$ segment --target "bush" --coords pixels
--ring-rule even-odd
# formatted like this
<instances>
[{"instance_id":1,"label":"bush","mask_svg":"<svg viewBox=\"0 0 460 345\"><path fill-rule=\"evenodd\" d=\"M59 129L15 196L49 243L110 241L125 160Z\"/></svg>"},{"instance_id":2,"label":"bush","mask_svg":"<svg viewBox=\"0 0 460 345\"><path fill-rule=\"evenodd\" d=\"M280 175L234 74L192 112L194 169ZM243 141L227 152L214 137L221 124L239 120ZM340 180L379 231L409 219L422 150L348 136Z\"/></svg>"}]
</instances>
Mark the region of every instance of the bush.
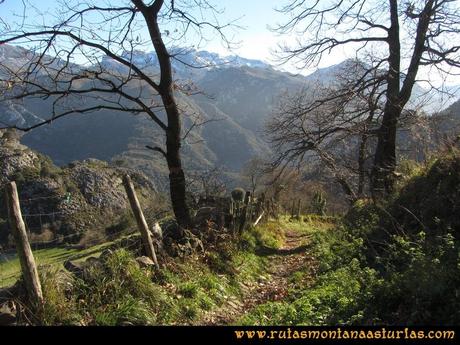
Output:
<instances>
[{"instance_id":1,"label":"bush","mask_svg":"<svg viewBox=\"0 0 460 345\"><path fill-rule=\"evenodd\" d=\"M73 325L78 324L81 319L81 315L78 313L77 306L76 297L73 293L74 285L74 280L71 275L61 270L49 267L40 267L39 272L40 279L42 286L44 301L42 319L42 323L45 325Z\"/></svg>"},{"instance_id":2,"label":"bush","mask_svg":"<svg viewBox=\"0 0 460 345\"><path fill-rule=\"evenodd\" d=\"M132 255L124 249L120 249L105 258L103 265L93 267L79 284L79 307L88 314L90 318L89 323L97 325L119 325L127 322L137 325L147 325L162 322L156 316L170 305L169 298L161 289L151 282L151 272L141 269Z\"/></svg>"},{"instance_id":3,"label":"bush","mask_svg":"<svg viewBox=\"0 0 460 345\"><path fill-rule=\"evenodd\" d=\"M324 216L326 212L326 201L325 197L323 193L319 191L316 191L313 196L311 203L311 208L313 213L318 214L316 215Z\"/></svg>"},{"instance_id":4,"label":"bush","mask_svg":"<svg viewBox=\"0 0 460 345\"><path fill-rule=\"evenodd\" d=\"M367 319L386 323L409 324L458 324L460 320L458 294L460 290L460 240L458 235L460 230L459 208L460 202L460 153L452 152L438 159L425 169L419 169L400 189L398 194L391 196L387 204L378 207L362 202L355 205L345 218L344 230L348 237L339 251L335 247L334 252L343 256L343 250L354 242L358 245L354 249L363 264L377 270L384 281L372 293L375 303L367 311Z\"/></svg>"},{"instance_id":5,"label":"bush","mask_svg":"<svg viewBox=\"0 0 460 345\"><path fill-rule=\"evenodd\" d=\"M453 325L460 323L460 303L457 297L460 285L460 246L451 234L437 236L435 239L428 240L424 231L415 236L394 236L393 240L389 245L389 255L381 259L385 268L386 282L376 294L379 308L381 318L399 323L422 324Z\"/></svg>"},{"instance_id":6,"label":"bush","mask_svg":"<svg viewBox=\"0 0 460 345\"><path fill-rule=\"evenodd\" d=\"M47 156L46 156L39 154L39 163L38 168L40 172L40 176L42 177L46 177L54 179L62 173L62 170L53 163L51 159Z\"/></svg>"},{"instance_id":7,"label":"bush","mask_svg":"<svg viewBox=\"0 0 460 345\"><path fill-rule=\"evenodd\" d=\"M435 161L430 168L413 177L400 191L398 196L395 199L389 211L398 221L400 227L413 234L417 234L420 230L424 230L428 236L434 235L445 234L452 232L456 235L457 240L460 232L460 218L458 215L460 212L460 152L453 152Z\"/></svg>"},{"instance_id":8,"label":"bush","mask_svg":"<svg viewBox=\"0 0 460 345\"><path fill-rule=\"evenodd\" d=\"M12 177L13 182L14 181L20 186L28 182L33 181L34 181L40 178L40 170L34 167L25 167L20 171L16 172Z\"/></svg>"},{"instance_id":9,"label":"bush","mask_svg":"<svg viewBox=\"0 0 460 345\"><path fill-rule=\"evenodd\" d=\"M236 202L243 202L245 197L245 193L246 193L244 189L240 188L235 188L231 193L232 199Z\"/></svg>"},{"instance_id":10,"label":"bush","mask_svg":"<svg viewBox=\"0 0 460 345\"><path fill-rule=\"evenodd\" d=\"M39 233L40 234L34 233L30 233L29 237L30 241L32 244L38 242L49 242L55 239L55 235L50 229L46 228Z\"/></svg>"}]
</instances>

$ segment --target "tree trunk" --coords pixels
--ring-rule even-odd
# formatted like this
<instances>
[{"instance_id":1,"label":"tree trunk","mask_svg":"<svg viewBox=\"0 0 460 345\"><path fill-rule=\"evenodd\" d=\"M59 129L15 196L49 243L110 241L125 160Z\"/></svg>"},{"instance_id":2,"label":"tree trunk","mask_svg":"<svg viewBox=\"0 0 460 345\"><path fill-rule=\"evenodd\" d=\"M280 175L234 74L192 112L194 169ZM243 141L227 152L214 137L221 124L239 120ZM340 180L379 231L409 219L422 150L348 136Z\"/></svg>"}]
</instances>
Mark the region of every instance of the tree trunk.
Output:
<instances>
[{"instance_id":1,"label":"tree trunk","mask_svg":"<svg viewBox=\"0 0 460 345\"><path fill-rule=\"evenodd\" d=\"M388 35L389 57L388 56L389 67L387 79L388 85L386 95L386 102L381 125L378 134L378 139L371 179L371 189L374 200L379 199L389 194L393 190L394 174L396 163L396 134L398 119L402 111L400 95L401 50L399 33L398 0L390 0L390 7L391 25L388 31Z\"/></svg>"},{"instance_id":2,"label":"tree trunk","mask_svg":"<svg viewBox=\"0 0 460 345\"><path fill-rule=\"evenodd\" d=\"M357 197L360 198L364 197L365 178L366 173L364 168L368 137L367 133L364 133L361 137L361 141L359 146L358 163L358 193Z\"/></svg>"},{"instance_id":3,"label":"tree trunk","mask_svg":"<svg viewBox=\"0 0 460 345\"><path fill-rule=\"evenodd\" d=\"M185 228L189 228L191 225L191 219L187 203L186 202L186 197L185 176L183 170L177 171L179 172L170 173L169 177L170 183L170 192L172 205L174 214L179 225Z\"/></svg>"},{"instance_id":4,"label":"tree trunk","mask_svg":"<svg viewBox=\"0 0 460 345\"><path fill-rule=\"evenodd\" d=\"M177 108L170 107L167 111L169 120L168 122L169 126L167 134L166 147L167 148L166 155L169 171L170 193L172 207L177 221L183 228L189 228L192 224L188 206L186 202L186 184L184 170L183 172L180 153L181 141L180 135L181 131L181 123L179 114L175 115L169 113L177 112Z\"/></svg>"},{"instance_id":5,"label":"tree trunk","mask_svg":"<svg viewBox=\"0 0 460 345\"><path fill-rule=\"evenodd\" d=\"M396 140L397 122L401 111L394 107L390 106L388 111L384 112L382 124L378 134L378 139L371 179L372 183L372 195L374 199L380 199L393 191L394 183L394 173L396 166Z\"/></svg>"},{"instance_id":6,"label":"tree trunk","mask_svg":"<svg viewBox=\"0 0 460 345\"><path fill-rule=\"evenodd\" d=\"M171 61L170 56L164 43L158 23L159 12L164 2L163 0L156 0L149 6L145 5L143 1L139 0L131 0L141 12L145 19L149 32L150 37L158 59L161 75L158 90L167 115L168 125L166 131L166 152L164 152L167 162L169 171L170 191L171 201L174 213L177 221L182 227L188 228L192 225L189 210L186 201L186 184L180 155L181 141L181 120L179 111L176 100L174 96Z\"/></svg>"},{"instance_id":7,"label":"tree trunk","mask_svg":"<svg viewBox=\"0 0 460 345\"><path fill-rule=\"evenodd\" d=\"M429 0L425 2L425 6L418 16L418 20L414 47L409 66L401 88L400 87L401 68L400 70L401 58L398 13L398 0L390 0L390 4L391 26L388 32L389 57L388 59L389 63L387 97L382 123L378 136L378 140L372 175L372 192L374 200L379 199L387 195L393 191L394 183L394 174L396 166L396 136L398 121L404 107L410 98L420 64L422 56L425 50L426 40L431 18L436 14L433 11L435 4L435 0Z\"/></svg>"}]
</instances>

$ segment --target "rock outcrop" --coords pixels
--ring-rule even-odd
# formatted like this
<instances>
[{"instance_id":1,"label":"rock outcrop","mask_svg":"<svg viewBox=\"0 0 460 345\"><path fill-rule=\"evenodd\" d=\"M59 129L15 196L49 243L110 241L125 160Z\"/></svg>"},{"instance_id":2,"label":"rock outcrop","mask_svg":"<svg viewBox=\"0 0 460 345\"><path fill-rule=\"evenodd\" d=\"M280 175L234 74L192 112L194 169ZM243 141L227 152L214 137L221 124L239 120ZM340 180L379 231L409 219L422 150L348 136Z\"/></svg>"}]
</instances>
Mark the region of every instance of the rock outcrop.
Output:
<instances>
[{"instance_id":1,"label":"rock outcrop","mask_svg":"<svg viewBox=\"0 0 460 345\"><path fill-rule=\"evenodd\" d=\"M129 204L122 183L122 178L125 173L130 175L137 189L138 195L146 207L157 195L155 186L142 173L126 168L112 166L105 162L93 159L73 163L61 168L54 165L49 158L31 150L20 143L12 131L0 133L0 186L10 181L16 181L21 202L21 206L25 220L35 242L77 243L89 232L102 232L106 229L117 224L122 217L130 217ZM3 206L0 211L0 246L8 246L9 237L5 211ZM0 203L4 205L2 192L0 194ZM91 237L103 237L96 234Z\"/></svg>"}]
</instances>

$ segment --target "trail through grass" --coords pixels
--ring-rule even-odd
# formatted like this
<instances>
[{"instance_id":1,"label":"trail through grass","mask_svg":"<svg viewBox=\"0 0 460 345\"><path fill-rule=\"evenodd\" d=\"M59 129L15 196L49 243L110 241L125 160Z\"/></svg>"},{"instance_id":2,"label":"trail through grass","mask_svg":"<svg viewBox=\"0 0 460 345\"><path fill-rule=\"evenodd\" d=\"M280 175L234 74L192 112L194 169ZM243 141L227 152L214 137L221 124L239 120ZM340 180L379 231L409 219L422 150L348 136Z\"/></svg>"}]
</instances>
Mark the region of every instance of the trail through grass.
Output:
<instances>
[{"instance_id":1,"label":"trail through grass","mask_svg":"<svg viewBox=\"0 0 460 345\"><path fill-rule=\"evenodd\" d=\"M315 281L317 266L317 262L310 252L309 247L312 235L319 231L326 231L332 227L332 223L321 220L317 218L303 221L290 220L285 217L277 221L270 222L254 230L256 235L261 241L256 251L258 257L264 258L264 265L260 273L245 281L243 280L239 282L242 291L241 295L231 298L219 308L205 313L201 319L197 320L196 324L216 325L241 324L256 309L274 302L286 300L290 296L298 289L306 289ZM271 238L268 242L265 238ZM267 318L267 324L271 319Z\"/></svg>"},{"instance_id":2,"label":"trail through grass","mask_svg":"<svg viewBox=\"0 0 460 345\"><path fill-rule=\"evenodd\" d=\"M98 256L107 248L112 247L114 243L107 243L81 251L76 249L56 248L34 251L45 293L45 324L54 325L64 324L93 325L211 325L246 324L256 317L255 323L271 323L270 319L260 322L267 316L258 314L258 308L271 308L271 303L286 303L297 291L306 289L316 281L317 263L310 250L311 239L315 234L326 232L332 227L331 222L312 217L294 221L284 217L245 231L239 239L231 237L208 248L205 253L179 258L170 258L165 261L160 271L140 268L131 252L122 248L111 251L100 263L86 273L83 279L73 277L62 269L63 262L69 259L76 261ZM16 258L0 264L0 274L5 278L9 274L17 274L18 263ZM2 280L3 285L13 284L17 276Z\"/></svg>"}]
</instances>

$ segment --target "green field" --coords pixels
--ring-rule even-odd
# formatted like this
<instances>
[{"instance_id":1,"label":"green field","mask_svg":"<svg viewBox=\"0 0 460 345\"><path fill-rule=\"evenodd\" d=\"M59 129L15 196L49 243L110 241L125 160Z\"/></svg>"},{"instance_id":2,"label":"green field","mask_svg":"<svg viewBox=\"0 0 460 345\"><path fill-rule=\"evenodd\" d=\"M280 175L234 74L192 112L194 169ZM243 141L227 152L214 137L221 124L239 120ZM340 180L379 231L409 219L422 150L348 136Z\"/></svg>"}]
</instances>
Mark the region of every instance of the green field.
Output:
<instances>
[{"instance_id":1,"label":"green field","mask_svg":"<svg viewBox=\"0 0 460 345\"><path fill-rule=\"evenodd\" d=\"M118 242L129 237L127 236L111 242L108 242L84 249L69 248L63 247L58 247L35 250L33 251L34 257L38 266L43 265L62 265L66 260L79 261L86 260L89 256L98 257L101 253L101 252ZM13 258L7 259L0 257L0 288L10 286L14 284L20 276L20 265L18 257L14 256Z\"/></svg>"}]
</instances>

